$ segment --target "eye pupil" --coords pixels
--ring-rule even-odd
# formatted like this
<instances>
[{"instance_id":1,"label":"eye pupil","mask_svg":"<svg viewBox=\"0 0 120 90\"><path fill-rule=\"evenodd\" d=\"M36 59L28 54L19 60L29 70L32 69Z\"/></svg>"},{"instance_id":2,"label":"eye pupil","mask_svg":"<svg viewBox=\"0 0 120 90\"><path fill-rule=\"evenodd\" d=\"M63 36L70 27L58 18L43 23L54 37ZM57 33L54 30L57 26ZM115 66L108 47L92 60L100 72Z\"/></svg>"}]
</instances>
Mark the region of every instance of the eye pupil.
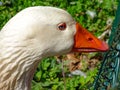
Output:
<instances>
[{"instance_id":1,"label":"eye pupil","mask_svg":"<svg viewBox=\"0 0 120 90\"><path fill-rule=\"evenodd\" d=\"M66 28L66 24L65 23L61 23L58 25L58 29L61 30L65 30Z\"/></svg>"}]
</instances>

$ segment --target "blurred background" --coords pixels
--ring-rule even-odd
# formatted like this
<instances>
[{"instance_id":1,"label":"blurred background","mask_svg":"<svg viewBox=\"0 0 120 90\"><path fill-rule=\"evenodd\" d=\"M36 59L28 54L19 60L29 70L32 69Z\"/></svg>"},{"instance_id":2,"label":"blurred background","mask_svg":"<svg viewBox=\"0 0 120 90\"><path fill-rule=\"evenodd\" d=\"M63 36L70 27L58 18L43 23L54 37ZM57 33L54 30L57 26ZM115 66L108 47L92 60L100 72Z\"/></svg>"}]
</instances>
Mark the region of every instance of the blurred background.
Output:
<instances>
[{"instance_id":1,"label":"blurred background","mask_svg":"<svg viewBox=\"0 0 120 90\"><path fill-rule=\"evenodd\" d=\"M96 75L97 75L102 59L103 59L101 55L105 53L74 53L76 54L71 54L46 58L45 57L39 65L34 76L32 83L32 90L87 90L92 89L92 86ZM109 36L111 32L111 26L113 21L115 17L116 9L117 11L118 0L0 0L0 30L5 24L5 23L17 13L23 9L32 6L51 6L61 8L69 12L77 22L81 23L81 25L87 29L94 34L94 35L107 42L109 40Z\"/></svg>"}]
</instances>

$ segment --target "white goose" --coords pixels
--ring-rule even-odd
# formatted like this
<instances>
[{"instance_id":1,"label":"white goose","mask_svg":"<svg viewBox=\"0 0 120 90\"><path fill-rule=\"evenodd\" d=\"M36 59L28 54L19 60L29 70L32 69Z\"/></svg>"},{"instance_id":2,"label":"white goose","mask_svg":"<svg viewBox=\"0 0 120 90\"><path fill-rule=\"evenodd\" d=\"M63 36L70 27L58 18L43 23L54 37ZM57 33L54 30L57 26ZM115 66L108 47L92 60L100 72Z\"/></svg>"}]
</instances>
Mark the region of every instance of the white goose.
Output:
<instances>
[{"instance_id":1,"label":"white goose","mask_svg":"<svg viewBox=\"0 0 120 90\"><path fill-rule=\"evenodd\" d=\"M34 7L30 7L26 9L25 9L20 12L7 22L7 23L2 29L0 33L0 90L30 90L31 81L34 73L38 64L43 57L45 57L64 54L75 51L82 52L82 51L86 52L95 51L104 51L108 50L108 45L103 42L99 40L96 38L86 30L79 25L81 24L76 23L73 19L70 14L69 14L65 11L57 8L45 6L38 6Z\"/></svg>"}]
</instances>

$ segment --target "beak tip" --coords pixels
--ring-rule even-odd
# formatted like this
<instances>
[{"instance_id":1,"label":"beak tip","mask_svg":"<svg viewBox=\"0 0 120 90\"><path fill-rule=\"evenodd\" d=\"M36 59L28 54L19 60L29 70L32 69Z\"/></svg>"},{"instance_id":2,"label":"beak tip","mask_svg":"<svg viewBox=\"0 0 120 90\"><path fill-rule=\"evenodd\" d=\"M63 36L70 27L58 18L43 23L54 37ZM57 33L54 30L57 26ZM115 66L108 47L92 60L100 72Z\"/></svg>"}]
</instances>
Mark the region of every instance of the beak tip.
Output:
<instances>
[{"instance_id":1,"label":"beak tip","mask_svg":"<svg viewBox=\"0 0 120 90\"><path fill-rule=\"evenodd\" d=\"M102 50L104 51L108 51L109 49L108 43L107 45L105 42L102 42Z\"/></svg>"}]
</instances>

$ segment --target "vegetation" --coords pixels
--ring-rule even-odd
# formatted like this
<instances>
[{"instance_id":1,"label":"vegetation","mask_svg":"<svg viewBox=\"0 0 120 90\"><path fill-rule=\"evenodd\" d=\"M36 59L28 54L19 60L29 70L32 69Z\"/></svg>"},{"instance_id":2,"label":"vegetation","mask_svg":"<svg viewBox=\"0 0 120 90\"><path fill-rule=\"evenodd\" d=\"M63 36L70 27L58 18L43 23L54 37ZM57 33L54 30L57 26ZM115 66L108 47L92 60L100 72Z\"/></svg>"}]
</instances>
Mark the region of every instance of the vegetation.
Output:
<instances>
[{"instance_id":1,"label":"vegetation","mask_svg":"<svg viewBox=\"0 0 120 90\"><path fill-rule=\"evenodd\" d=\"M74 18L74 19L82 24L82 26L83 26L89 30L97 36L100 36L104 31L108 29L107 27L111 24L114 18L117 7L118 1L116 0L1 0L0 3L0 29L4 26L6 22L18 12L23 9L30 6L51 6L58 7L64 9L70 13ZM58 62L55 57L50 57L42 60L42 61L39 65L34 76L32 84L32 90L86 90L90 89L92 85L96 74L98 70L99 63L101 59L101 57L96 64L97 67L92 68L87 66L88 64L85 63L85 60L82 60L83 67L80 69L86 73L86 76L82 76L73 74L69 71L69 67L67 67L68 61ZM87 55L88 58L95 57L100 54L96 53L95 54L91 54ZM64 59L64 56L62 56L62 59ZM77 57L80 57L78 54ZM107 37L106 37L104 38L109 38Z\"/></svg>"}]
</instances>

